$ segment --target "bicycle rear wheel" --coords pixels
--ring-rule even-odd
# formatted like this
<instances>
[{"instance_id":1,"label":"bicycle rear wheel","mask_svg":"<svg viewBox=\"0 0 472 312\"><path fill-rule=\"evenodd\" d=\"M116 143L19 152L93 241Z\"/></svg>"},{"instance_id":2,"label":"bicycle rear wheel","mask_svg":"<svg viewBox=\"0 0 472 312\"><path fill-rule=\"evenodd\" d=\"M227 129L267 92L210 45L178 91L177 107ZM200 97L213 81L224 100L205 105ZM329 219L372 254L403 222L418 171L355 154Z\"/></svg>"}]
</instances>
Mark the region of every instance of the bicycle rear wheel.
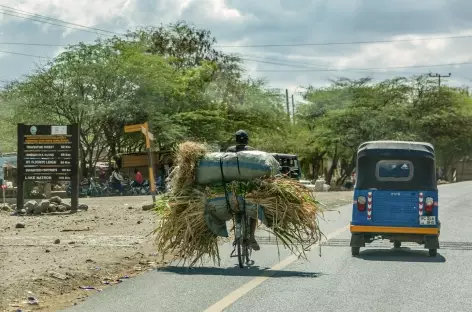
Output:
<instances>
[{"instance_id":1,"label":"bicycle rear wheel","mask_svg":"<svg viewBox=\"0 0 472 312\"><path fill-rule=\"evenodd\" d=\"M248 224L247 217L244 213L243 215L242 213L240 221L240 227L241 225L239 236L237 239L237 251L239 267L243 269L246 263L247 265L250 261L249 235L248 228L249 230Z\"/></svg>"}]
</instances>

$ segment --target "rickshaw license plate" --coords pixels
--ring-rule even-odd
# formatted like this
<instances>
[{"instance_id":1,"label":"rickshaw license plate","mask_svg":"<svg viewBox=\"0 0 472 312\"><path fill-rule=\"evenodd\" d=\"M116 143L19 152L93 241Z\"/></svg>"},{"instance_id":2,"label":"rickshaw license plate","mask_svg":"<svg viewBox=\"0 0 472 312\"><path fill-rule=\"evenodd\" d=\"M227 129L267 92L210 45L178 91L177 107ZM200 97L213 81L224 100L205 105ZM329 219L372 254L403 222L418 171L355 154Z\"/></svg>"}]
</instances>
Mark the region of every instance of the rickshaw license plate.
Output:
<instances>
[{"instance_id":1,"label":"rickshaw license plate","mask_svg":"<svg viewBox=\"0 0 472 312\"><path fill-rule=\"evenodd\" d=\"M420 225L436 225L436 217L434 216L420 216Z\"/></svg>"}]
</instances>

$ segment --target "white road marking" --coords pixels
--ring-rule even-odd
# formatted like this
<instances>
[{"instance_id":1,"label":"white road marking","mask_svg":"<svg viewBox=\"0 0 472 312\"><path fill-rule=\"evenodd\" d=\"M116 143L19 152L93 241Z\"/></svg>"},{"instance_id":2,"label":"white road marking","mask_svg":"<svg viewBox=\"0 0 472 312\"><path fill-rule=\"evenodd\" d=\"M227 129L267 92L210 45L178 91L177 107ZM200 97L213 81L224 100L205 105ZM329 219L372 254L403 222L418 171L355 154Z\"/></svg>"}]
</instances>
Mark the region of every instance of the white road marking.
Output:
<instances>
[{"instance_id":1,"label":"white road marking","mask_svg":"<svg viewBox=\"0 0 472 312\"><path fill-rule=\"evenodd\" d=\"M205 310L204 312L218 312L222 311L229 306L238 300L249 292L257 287L272 276L277 273L277 271L282 269L286 267L297 260L298 260L298 256L292 255L282 261L272 267L268 270L262 275L253 279L232 292ZM348 225L325 236L327 240L331 239L341 234L349 229L349 225ZM312 249L319 245L319 242L310 248Z\"/></svg>"}]
</instances>

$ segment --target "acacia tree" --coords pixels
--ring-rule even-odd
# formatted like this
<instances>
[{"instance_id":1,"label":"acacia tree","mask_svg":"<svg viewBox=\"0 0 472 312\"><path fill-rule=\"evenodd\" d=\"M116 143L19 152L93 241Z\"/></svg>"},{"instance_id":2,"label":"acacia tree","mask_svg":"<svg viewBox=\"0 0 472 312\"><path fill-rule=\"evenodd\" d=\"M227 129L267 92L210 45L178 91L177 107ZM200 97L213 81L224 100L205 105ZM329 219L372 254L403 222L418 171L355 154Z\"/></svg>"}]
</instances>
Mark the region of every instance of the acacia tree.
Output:
<instances>
[{"instance_id":1,"label":"acacia tree","mask_svg":"<svg viewBox=\"0 0 472 312\"><path fill-rule=\"evenodd\" d=\"M436 82L424 75L408 78L398 77L373 84L367 79L356 81L341 79L333 82L332 87L320 89L309 88L304 95L309 104L302 105L299 110L300 114L299 118L304 121L315 136L320 148L334 161L328 173L326 181L330 182L333 171L340 159L341 167L341 176L335 183L342 184L355 166L356 149L361 142L372 140L418 140L430 142L435 146L438 163L450 173L458 161L472 152L470 135L472 120L472 103L470 98L461 91L445 87L437 88Z\"/></svg>"},{"instance_id":2,"label":"acacia tree","mask_svg":"<svg viewBox=\"0 0 472 312\"><path fill-rule=\"evenodd\" d=\"M54 123L80 123L80 145L82 172L84 176L88 175L104 152L112 151L122 139L123 125L128 121L136 118L142 110L136 98L140 91L142 77L133 72L135 57L141 53L139 47L128 47L120 49L106 41L99 41L92 45L81 44L70 47L56 58L21 82L17 83L8 91L14 93L18 101L17 114L18 120L31 122L38 121L46 121ZM154 62L160 65L160 69L165 68L165 62L159 59ZM162 79L163 84L168 77L161 70Z\"/></svg>"}]
</instances>

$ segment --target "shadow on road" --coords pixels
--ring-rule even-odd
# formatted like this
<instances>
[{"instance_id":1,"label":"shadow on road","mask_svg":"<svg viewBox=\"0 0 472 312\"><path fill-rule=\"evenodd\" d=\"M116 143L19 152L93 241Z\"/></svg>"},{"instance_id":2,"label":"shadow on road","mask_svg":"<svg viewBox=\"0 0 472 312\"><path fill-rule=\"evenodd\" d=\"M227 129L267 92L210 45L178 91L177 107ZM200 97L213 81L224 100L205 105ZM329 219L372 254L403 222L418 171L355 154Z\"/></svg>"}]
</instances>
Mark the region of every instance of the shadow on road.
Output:
<instances>
[{"instance_id":1,"label":"shadow on road","mask_svg":"<svg viewBox=\"0 0 472 312\"><path fill-rule=\"evenodd\" d=\"M197 267L193 268L174 266L168 266L170 267L161 268L157 270L161 272L166 272L184 275L203 275L226 276L243 276L251 277L268 276L276 278L299 277L314 278L323 275L322 273L308 272L294 271L276 270L262 269L256 266L251 267L243 269L236 267L225 268L207 267Z\"/></svg>"},{"instance_id":2,"label":"shadow on road","mask_svg":"<svg viewBox=\"0 0 472 312\"><path fill-rule=\"evenodd\" d=\"M367 249L363 251L359 254L359 258L368 261L388 261L409 262L442 263L447 261L439 252L436 257L430 257L428 251L429 250L413 250L405 247L397 249Z\"/></svg>"}]
</instances>

